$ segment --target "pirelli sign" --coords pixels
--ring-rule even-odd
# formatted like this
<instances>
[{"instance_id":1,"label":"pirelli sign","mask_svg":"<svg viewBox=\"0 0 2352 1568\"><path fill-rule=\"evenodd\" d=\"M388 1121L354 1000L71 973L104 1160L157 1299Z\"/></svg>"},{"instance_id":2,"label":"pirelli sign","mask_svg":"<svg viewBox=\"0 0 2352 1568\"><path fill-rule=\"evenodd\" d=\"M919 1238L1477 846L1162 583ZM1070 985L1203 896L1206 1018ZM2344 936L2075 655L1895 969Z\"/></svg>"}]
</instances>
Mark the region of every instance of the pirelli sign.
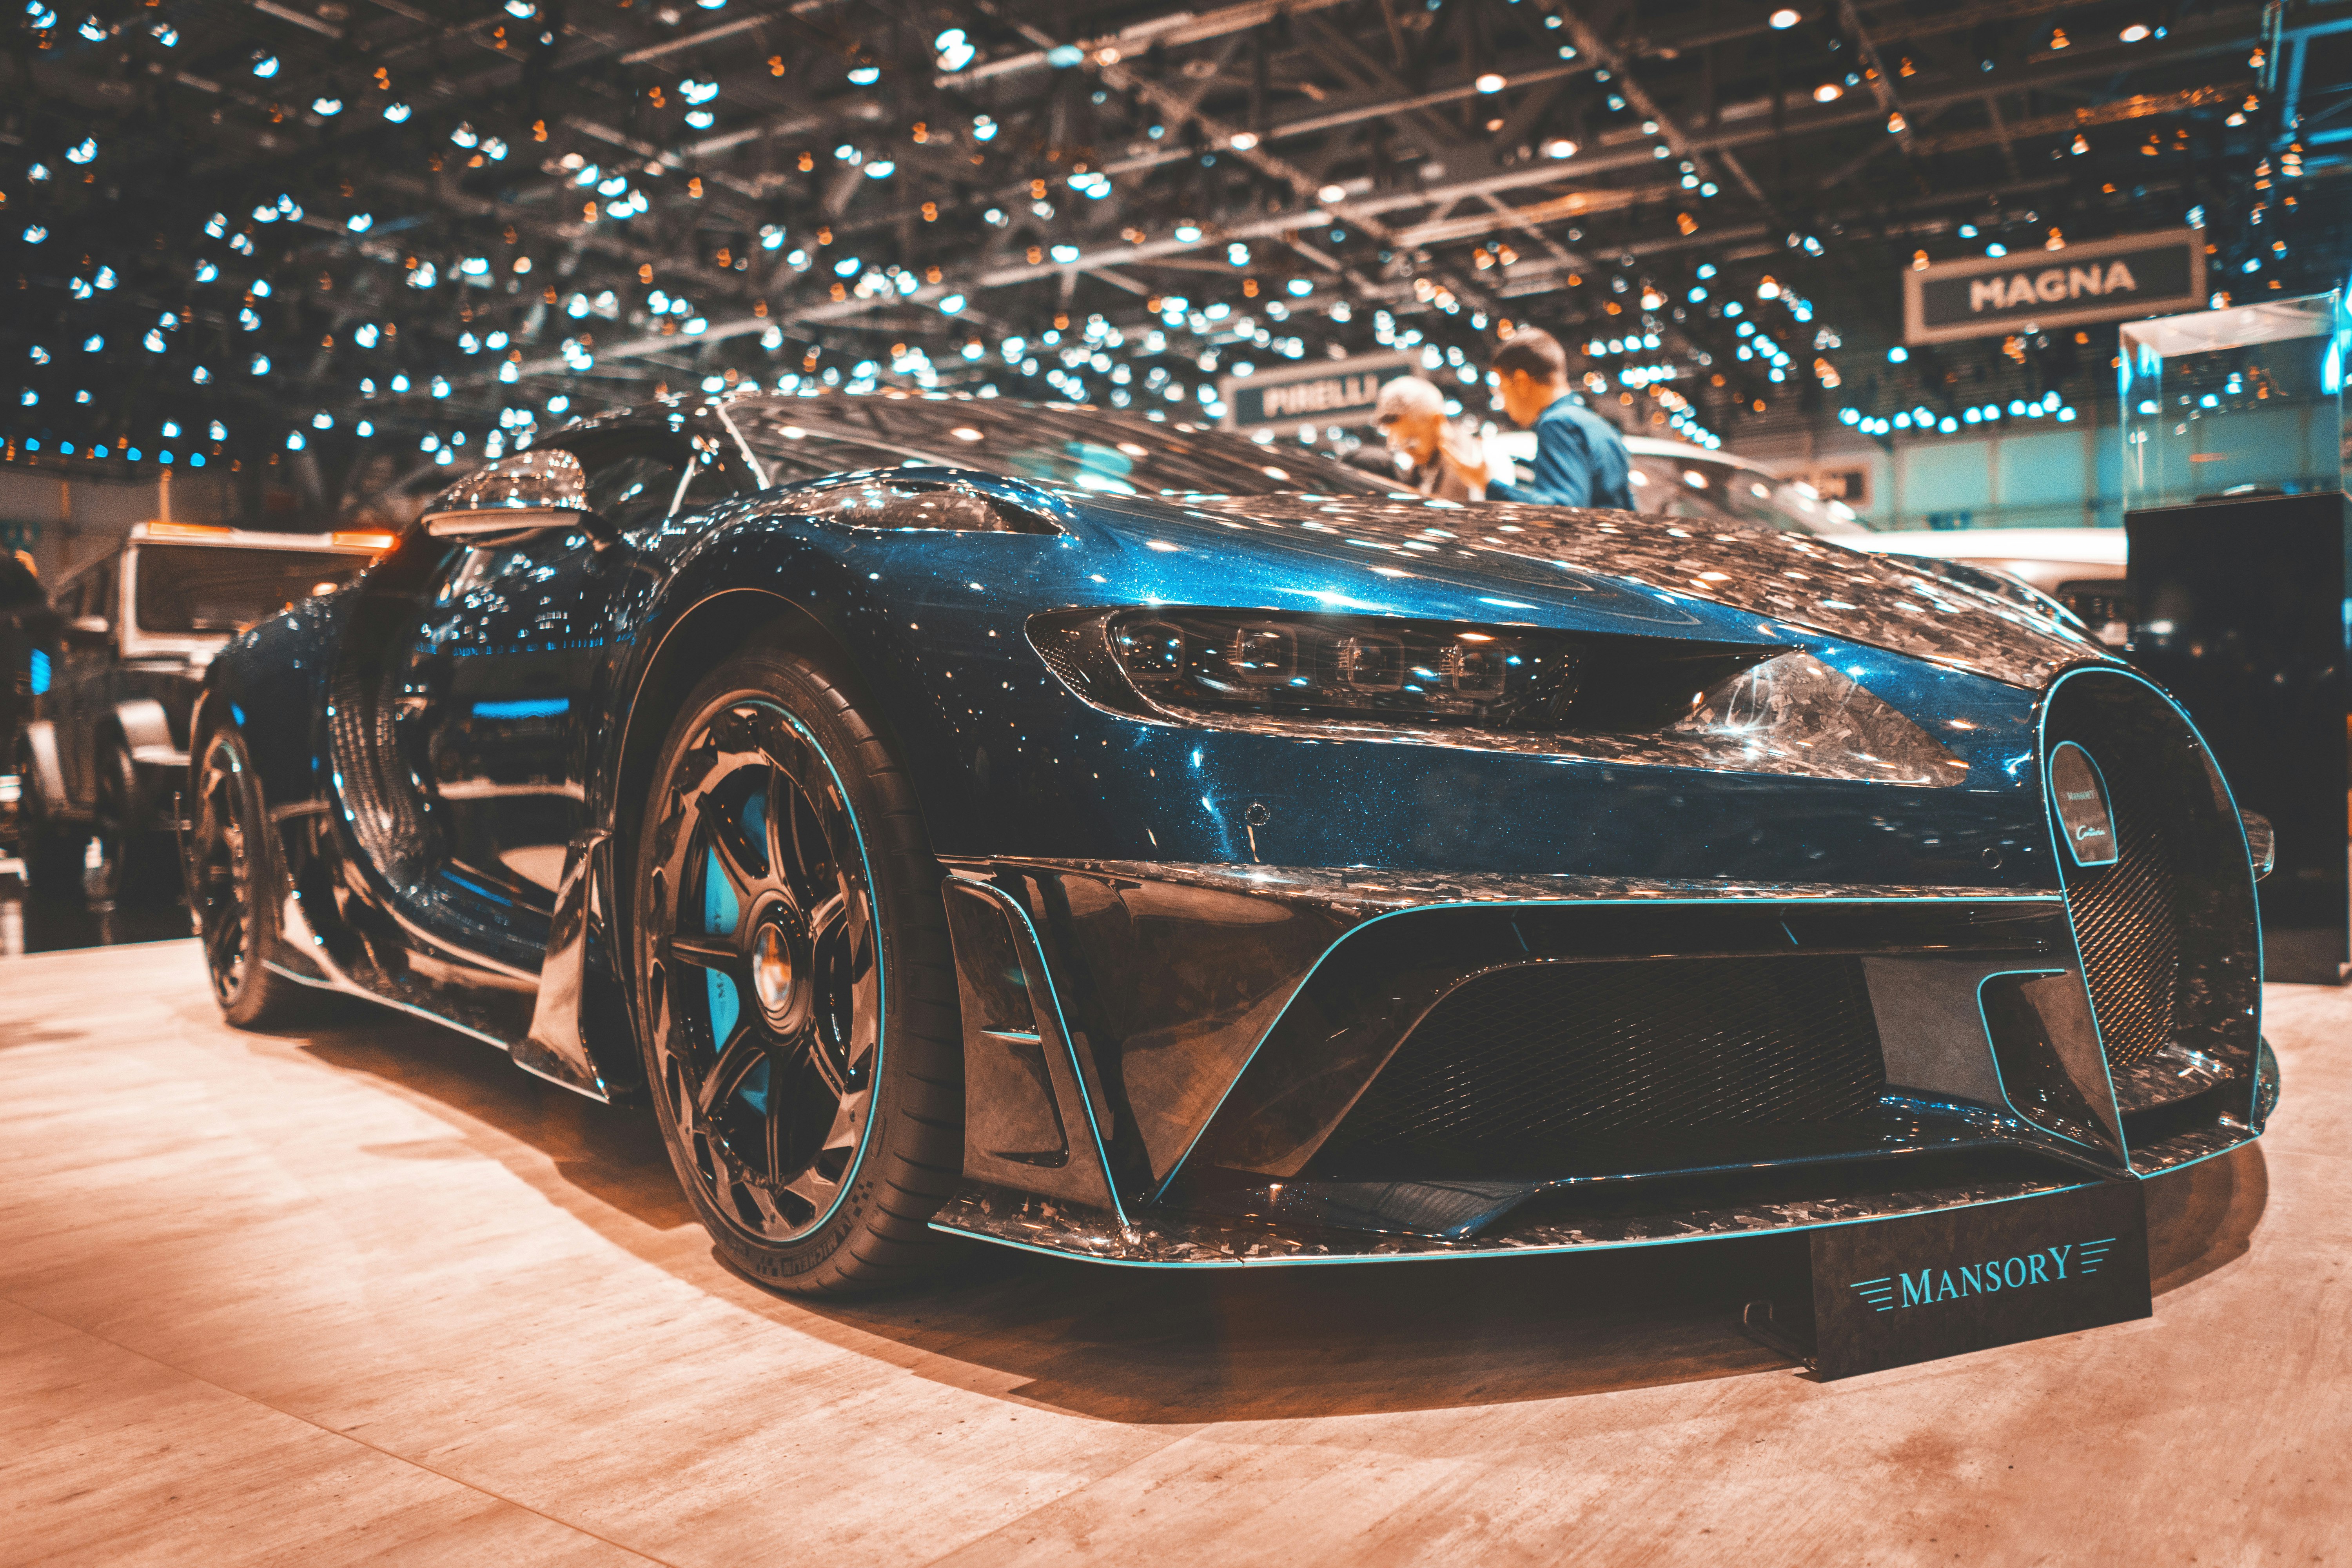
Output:
<instances>
[{"instance_id":1,"label":"pirelli sign","mask_svg":"<svg viewBox=\"0 0 2352 1568\"><path fill-rule=\"evenodd\" d=\"M1223 422L1226 427L1244 429L1289 422L1361 424L1370 418L1381 387L1390 381L1417 374L1418 361L1410 353L1393 353L1336 361L1265 368L1249 377L1226 376L1219 383L1229 413Z\"/></svg>"},{"instance_id":2,"label":"pirelli sign","mask_svg":"<svg viewBox=\"0 0 2352 1568\"><path fill-rule=\"evenodd\" d=\"M2206 304L2205 246L2202 229L2184 229L2158 234L2132 236L2022 254L1942 264L1904 272L1906 342L1927 343L2179 312L2201 308Z\"/></svg>"}]
</instances>

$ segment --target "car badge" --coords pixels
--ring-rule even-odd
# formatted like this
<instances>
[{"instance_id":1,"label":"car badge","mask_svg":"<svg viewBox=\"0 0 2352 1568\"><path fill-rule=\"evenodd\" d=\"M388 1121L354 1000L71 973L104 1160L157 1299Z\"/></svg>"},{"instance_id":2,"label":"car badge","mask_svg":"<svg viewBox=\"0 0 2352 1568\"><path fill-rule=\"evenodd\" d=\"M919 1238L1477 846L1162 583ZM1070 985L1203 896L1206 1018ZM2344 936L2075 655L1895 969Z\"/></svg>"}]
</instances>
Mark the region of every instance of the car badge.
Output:
<instances>
[{"instance_id":1,"label":"car badge","mask_svg":"<svg viewBox=\"0 0 2352 1568\"><path fill-rule=\"evenodd\" d=\"M2051 752L2050 785L2053 805L2069 849L2077 867L2096 868L2116 864L2118 855L2112 816L2100 772L2088 752L2074 742L2063 742Z\"/></svg>"}]
</instances>

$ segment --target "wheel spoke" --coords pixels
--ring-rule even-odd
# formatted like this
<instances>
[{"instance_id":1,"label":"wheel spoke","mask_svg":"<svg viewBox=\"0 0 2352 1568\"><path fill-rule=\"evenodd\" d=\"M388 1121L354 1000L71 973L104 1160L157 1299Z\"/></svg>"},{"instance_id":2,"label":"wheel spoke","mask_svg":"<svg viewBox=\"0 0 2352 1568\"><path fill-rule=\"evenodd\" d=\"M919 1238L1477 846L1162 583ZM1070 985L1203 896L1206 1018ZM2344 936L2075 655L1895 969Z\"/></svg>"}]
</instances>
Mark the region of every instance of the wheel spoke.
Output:
<instances>
[{"instance_id":1,"label":"wheel spoke","mask_svg":"<svg viewBox=\"0 0 2352 1568\"><path fill-rule=\"evenodd\" d=\"M742 913L749 910L756 894L764 885L766 879L742 862L735 833L719 829L708 834L708 840L719 868L730 885L737 902L739 922Z\"/></svg>"},{"instance_id":2,"label":"wheel spoke","mask_svg":"<svg viewBox=\"0 0 2352 1568\"><path fill-rule=\"evenodd\" d=\"M854 1149L859 1142L870 1090L860 1090L843 1097L836 1108L835 1118L822 1146L824 1150Z\"/></svg>"},{"instance_id":3,"label":"wheel spoke","mask_svg":"<svg viewBox=\"0 0 2352 1568\"><path fill-rule=\"evenodd\" d=\"M804 1058L828 1092L837 1100L849 1092L845 1076L831 1052L818 1029L811 1027L803 1030L797 1038L788 1044L781 1054L791 1058Z\"/></svg>"},{"instance_id":4,"label":"wheel spoke","mask_svg":"<svg viewBox=\"0 0 2352 1568\"><path fill-rule=\"evenodd\" d=\"M845 892L836 890L830 896L808 910L805 915L812 949L820 948L831 938L837 934L847 920L848 901Z\"/></svg>"},{"instance_id":5,"label":"wheel spoke","mask_svg":"<svg viewBox=\"0 0 2352 1568\"><path fill-rule=\"evenodd\" d=\"M795 785L789 792L792 805L782 852L782 878L795 900L805 908L816 903L831 879L832 858L821 824L814 820L804 791Z\"/></svg>"},{"instance_id":6,"label":"wheel spoke","mask_svg":"<svg viewBox=\"0 0 2352 1568\"><path fill-rule=\"evenodd\" d=\"M813 1163L782 1185L781 1190L791 1194L808 1204L814 1213L823 1214L831 1207L841 1189L841 1183L824 1176Z\"/></svg>"},{"instance_id":7,"label":"wheel spoke","mask_svg":"<svg viewBox=\"0 0 2352 1568\"><path fill-rule=\"evenodd\" d=\"M215 910L211 931L205 934L205 942L207 956L216 973L226 974L242 953L242 926L241 912L233 908Z\"/></svg>"},{"instance_id":8,"label":"wheel spoke","mask_svg":"<svg viewBox=\"0 0 2352 1568\"><path fill-rule=\"evenodd\" d=\"M674 960L694 967L724 973L741 984L749 978L743 974L744 958L740 946L730 938L676 935L663 939L658 951L663 961Z\"/></svg>"},{"instance_id":9,"label":"wheel spoke","mask_svg":"<svg viewBox=\"0 0 2352 1568\"><path fill-rule=\"evenodd\" d=\"M743 1078L767 1055L765 1046L755 1029L748 1025L740 1025L719 1052L717 1059L697 1089L696 1111L707 1123L718 1107L739 1087Z\"/></svg>"}]
</instances>

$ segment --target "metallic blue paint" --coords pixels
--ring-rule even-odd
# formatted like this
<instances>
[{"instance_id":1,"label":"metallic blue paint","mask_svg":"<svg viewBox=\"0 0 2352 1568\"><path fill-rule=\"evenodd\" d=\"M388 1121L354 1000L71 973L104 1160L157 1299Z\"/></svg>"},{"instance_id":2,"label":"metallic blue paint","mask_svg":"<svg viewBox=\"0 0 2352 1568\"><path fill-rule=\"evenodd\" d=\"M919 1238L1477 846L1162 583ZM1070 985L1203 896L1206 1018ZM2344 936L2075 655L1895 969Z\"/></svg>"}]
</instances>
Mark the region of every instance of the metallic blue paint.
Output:
<instances>
[{"instance_id":1,"label":"metallic blue paint","mask_svg":"<svg viewBox=\"0 0 2352 1568\"><path fill-rule=\"evenodd\" d=\"M381 862L366 847L371 805L338 760L335 708L376 675L368 650L421 616L464 642L462 665L490 672L559 660L568 696L477 695L474 717L551 719L562 734L560 783L579 804L574 843L609 835L623 865L639 822L629 763L664 732L673 714L647 697L726 652L710 635L781 637L835 665L863 696L906 769L935 853L956 861L1106 861L1202 866L1375 867L1401 874L1503 874L1955 889L1978 899L2050 899L2063 891L2042 774L2045 703L2075 663L2116 668L2092 648L2044 639L2055 681L2010 679L1901 647L1899 616L1779 618L1709 593L1581 565L1548 575L1528 559L1405 557L1333 536L1243 529L1249 497L1206 508L917 464L889 471L894 480L965 485L1043 516L1057 531L888 531L811 513L826 479L744 493L631 529L610 544L578 533L524 542L544 595L450 596L470 547L413 529L351 589L263 622L212 661L205 688L244 728L298 901L326 949L360 990L415 1013L425 984L440 1015L482 1038L521 1040L548 939L551 895L521 882L500 893ZM1045 665L1025 632L1040 611L1158 605L1234 610L1332 610L1804 653L1848 676L1967 763L1956 784L1936 787L1480 748L1435 737L1346 740L1151 723L1089 706ZM641 416L600 421L587 434L676 429L716 406L675 400ZM1658 544L1666 523L1580 512L1544 526L1595 528ZM1397 520L1480 525L1531 509L1428 511L1398 500ZM609 930L575 956L626 994ZM1841 572L1897 574L1903 569L1822 545ZM592 900L608 921L625 920L622 889L599 885ZM1097 1161L1113 1134L1089 1094L1085 1109ZM601 1079L625 1086L637 1064L598 1058ZM1036 943L1030 910L1007 900Z\"/></svg>"}]
</instances>

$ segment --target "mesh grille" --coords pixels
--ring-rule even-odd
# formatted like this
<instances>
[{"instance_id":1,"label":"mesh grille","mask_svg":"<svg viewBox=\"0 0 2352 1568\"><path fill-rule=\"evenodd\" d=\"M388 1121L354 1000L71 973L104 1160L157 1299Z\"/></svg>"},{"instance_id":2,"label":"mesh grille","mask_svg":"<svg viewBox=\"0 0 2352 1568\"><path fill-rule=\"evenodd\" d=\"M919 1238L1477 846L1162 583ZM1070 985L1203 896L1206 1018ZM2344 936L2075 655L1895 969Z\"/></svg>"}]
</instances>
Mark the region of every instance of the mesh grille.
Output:
<instances>
[{"instance_id":1,"label":"mesh grille","mask_svg":"<svg viewBox=\"0 0 2352 1568\"><path fill-rule=\"evenodd\" d=\"M2180 921L2178 913L2176 856L2158 821L2126 792L2117 792L2110 803L2116 817L2117 860L2113 866L2089 870L2075 868L2068 878L2068 896L2085 977L2110 1064L2126 1068L2161 1048L2173 1037L2180 967Z\"/></svg>"},{"instance_id":2,"label":"mesh grille","mask_svg":"<svg viewBox=\"0 0 2352 1568\"><path fill-rule=\"evenodd\" d=\"M1589 1136L1623 1130L1702 1129L1832 1121L1874 1111L1884 1080L1883 1059L1859 962L1852 957L1789 957L1544 964L1505 970L1472 980L1443 1000L1406 1039L1325 1148L1328 1161L1413 1164L1425 1156L1507 1155L1513 1165Z\"/></svg>"}]
</instances>

